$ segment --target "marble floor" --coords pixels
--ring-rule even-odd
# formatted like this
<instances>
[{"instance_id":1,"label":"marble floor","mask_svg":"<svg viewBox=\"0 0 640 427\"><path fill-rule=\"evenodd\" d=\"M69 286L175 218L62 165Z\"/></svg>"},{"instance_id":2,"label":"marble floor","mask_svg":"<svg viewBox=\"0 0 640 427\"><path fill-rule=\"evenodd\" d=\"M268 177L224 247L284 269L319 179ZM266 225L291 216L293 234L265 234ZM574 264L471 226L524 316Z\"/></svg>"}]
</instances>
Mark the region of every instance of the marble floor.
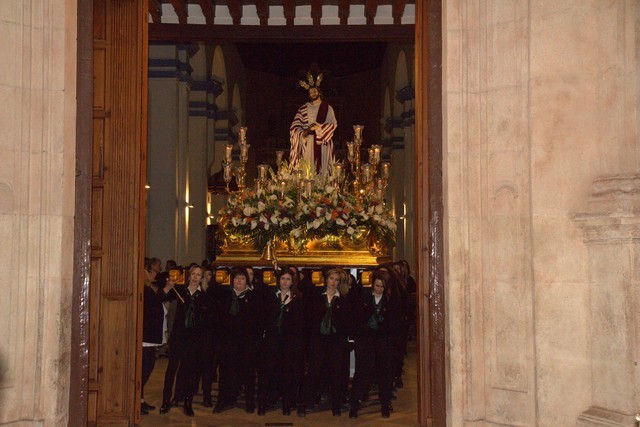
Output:
<instances>
[{"instance_id":1,"label":"marble floor","mask_svg":"<svg viewBox=\"0 0 640 427\"><path fill-rule=\"evenodd\" d=\"M160 415L158 410L161 400L163 381L167 360L163 358L158 359L154 370L145 388L146 402L158 406L155 410L141 417L141 426L213 426L218 427L229 426L233 427L284 426L418 426L417 362L415 342L409 342L408 353L405 363L404 387L396 391L396 398L393 402L393 411L390 418L384 419L380 417L380 407L377 398L377 394L372 393L369 400L363 404L357 419L349 419L348 414L348 405L344 405L341 417L334 417L330 410L318 411L311 411L303 418L296 416L295 412L290 416L283 416L280 408L267 412L265 416L259 416L255 414L248 414L239 406L220 414L213 414L211 409L202 407L202 395L197 395L194 399L193 408L195 412L195 417L191 418L185 416L179 407L172 408L168 414ZM214 389L214 404L216 392Z\"/></svg>"}]
</instances>

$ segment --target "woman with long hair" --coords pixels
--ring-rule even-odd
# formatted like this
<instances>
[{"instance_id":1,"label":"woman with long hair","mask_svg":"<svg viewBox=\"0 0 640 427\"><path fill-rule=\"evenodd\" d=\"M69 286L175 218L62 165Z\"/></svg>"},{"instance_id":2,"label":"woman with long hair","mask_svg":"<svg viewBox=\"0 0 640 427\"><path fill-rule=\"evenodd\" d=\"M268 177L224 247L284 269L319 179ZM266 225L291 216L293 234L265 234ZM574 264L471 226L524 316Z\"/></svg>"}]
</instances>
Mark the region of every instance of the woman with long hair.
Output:
<instances>
[{"instance_id":1,"label":"woman with long hair","mask_svg":"<svg viewBox=\"0 0 640 427\"><path fill-rule=\"evenodd\" d=\"M185 415L193 416L192 402L193 396L197 389L198 377L200 373L199 359L201 351L202 336L206 311L209 310L201 285L204 270L198 265L193 265L189 268L188 277L188 286L180 289L174 288L175 292L168 295L168 297L177 299L176 313L173 327L169 340L169 359L165 375L163 394L163 403L159 413L164 414L170 410L172 404L171 399L175 377L178 372L176 389L183 393L184 403L183 410Z\"/></svg>"},{"instance_id":2,"label":"woman with long hair","mask_svg":"<svg viewBox=\"0 0 640 427\"><path fill-rule=\"evenodd\" d=\"M304 305L302 295L297 288L297 277L287 268L282 268L277 277L278 291L267 296L264 302L265 320L265 331L261 346L264 363L258 383L258 415L264 415L268 406L276 402L280 395L282 399L282 409L283 415L289 415L296 400L303 361Z\"/></svg>"},{"instance_id":3,"label":"woman with long hair","mask_svg":"<svg viewBox=\"0 0 640 427\"><path fill-rule=\"evenodd\" d=\"M305 416L307 407L314 404L319 394L323 378L329 377L332 412L334 416L341 416L342 392L342 366L344 362L344 357L346 337L345 332L346 300L338 289L342 276L341 269L335 268L327 272L325 278L325 291L307 304L310 326L310 338L308 352L309 367L303 386L303 399L298 406L298 416Z\"/></svg>"},{"instance_id":4,"label":"woman with long hair","mask_svg":"<svg viewBox=\"0 0 640 427\"><path fill-rule=\"evenodd\" d=\"M354 377L350 401L351 405L349 414L350 418L357 418L360 404L374 379L378 380L379 395L382 417L386 418L390 417L391 405L393 374L392 370L394 337L401 333L403 312L401 298L395 289L397 285L388 271L377 270L372 277L372 287L370 292L364 292L357 302L353 306L352 322L354 326L352 330L355 342L356 371Z\"/></svg>"}]
</instances>

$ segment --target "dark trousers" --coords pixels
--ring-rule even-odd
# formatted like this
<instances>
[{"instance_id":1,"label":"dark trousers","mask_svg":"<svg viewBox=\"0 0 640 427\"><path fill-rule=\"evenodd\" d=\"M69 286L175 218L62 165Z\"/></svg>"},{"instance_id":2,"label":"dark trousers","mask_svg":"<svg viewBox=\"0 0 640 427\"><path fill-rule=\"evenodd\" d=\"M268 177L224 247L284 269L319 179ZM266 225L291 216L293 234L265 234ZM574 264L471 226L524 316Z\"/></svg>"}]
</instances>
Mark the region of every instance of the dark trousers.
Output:
<instances>
[{"instance_id":1,"label":"dark trousers","mask_svg":"<svg viewBox=\"0 0 640 427\"><path fill-rule=\"evenodd\" d=\"M212 391L212 385L215 378L218 366L219 340L213 337L206 337L203 343L200 360L202 385L203 397L206 398L211 397Z\"/></svg>"},{"instance_id":2,"label":"dark trousers","mask_svg":"<svg viewBox=\"0 0 640 427\"><path fill-rule=\"evenodd\" d=\"M346 338L343 335L337 334L331 335L318 335L312 336L309 345L309 367L304 384L304 403L312 406L320 392L325 379L329 380L331 399L333 408L338 409L341 405L342 401L343 383L343 368Z\"/></svg>"},{"instance_id":3,"label":"dark trousers","mask_svg":"<svg viewBox=\"0 0 640 427\"><path fill-rule=\"evenodd\" d=\"M387 336L380 336L370 335L368 336L358 336L355 340L355 353L356 367L351 396L351 402L355 403L363 398L368 391L372 381L377 380L379 389L379 397L382 405L389 405L392 394L392 383L393 377L392 364L393 356L391 339Z\"/></svg>"},{"instance_id":4,"label":"dark trousers","mask_svg":"<svg viewBox=\"0 0 640 427\"><path fill-rule=\"evenodd\" d=\"M155 365L156 353L157 347L143 347L142 354L142 379L141 394L141 398L144 399L144 388L153 370Z\"/></svg>"},{"instance_id":5,"label":"dark trousers","mask_svg":"<svg viewBox=\"0 0 640 427\"><path fill-rule=\"evenodd\" d=\"M262 341L260 346L261 362L258 385L258 404L265 404L275 402L281 395L283 406L291 406L295 405L300 384L302 358L302 340L287 338L280 336L267 336Z\"/></svg>"},{"instance_id":6,"label":"dark trousers","mask_svg":"<svg viewBox=\"0 0 640 427\"><path fill-rule=\"evenodd\" d=\"M197 390L197 386L198 378L200 373L199 358L201 347L201 338L195 335L177 340L171 340L169 344L169 358L164 380L163 397L163 401L170 401L175 379L176 387L174 397L178 400L192 398Z\"/></svg>"},{"instance_id":7,"label":"dark trousers","mask_svg":"<svg viewBox=\"0 0 640 427\"><path fill-rule=\"evenodd\" d=\"M226 405L230 405L234 403L239 393L241 386L244 386L245 394L245 401L248 403L254 403L255 399L255 386L256 374L255 361L257 341L256 337L240 336L242 337L224 337L222 341L219 354L220 358L219 393L218 402Z\"/></svg>"}]
</instances>

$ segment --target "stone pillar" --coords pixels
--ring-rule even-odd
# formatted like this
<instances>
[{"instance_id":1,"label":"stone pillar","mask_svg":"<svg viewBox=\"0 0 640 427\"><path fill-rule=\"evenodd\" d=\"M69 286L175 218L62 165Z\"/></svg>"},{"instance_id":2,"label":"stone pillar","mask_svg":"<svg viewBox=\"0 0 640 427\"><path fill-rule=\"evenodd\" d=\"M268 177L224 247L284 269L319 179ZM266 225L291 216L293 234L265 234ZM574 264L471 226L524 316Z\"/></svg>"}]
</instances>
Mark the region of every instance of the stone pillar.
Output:
<instances>
[{"instance_id":1,"label":"stone pillar","mask_svg":"<svg viewBox=\"0 0 640 427\"><path fill-rule=\"evenodd\" d=\"M640 327L640 291L640 175L624 175L597 179L593 184L587 212L575 215L573 219L584 232L584 241L588 248L590 302L591 374L592 378L591 397L591 406L578 417L577 425L588 427L629 427L636 426L635 415L640 409L640 380L637 362L639 349Z\"/></svg>"}]
</instances>

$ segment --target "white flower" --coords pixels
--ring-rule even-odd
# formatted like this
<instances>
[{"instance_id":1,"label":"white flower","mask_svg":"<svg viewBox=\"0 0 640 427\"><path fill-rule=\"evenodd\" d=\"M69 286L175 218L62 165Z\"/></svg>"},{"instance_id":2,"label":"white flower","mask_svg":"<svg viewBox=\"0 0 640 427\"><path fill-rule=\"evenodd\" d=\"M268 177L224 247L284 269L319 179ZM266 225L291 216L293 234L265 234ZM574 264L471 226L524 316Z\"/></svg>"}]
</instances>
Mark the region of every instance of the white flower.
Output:
<instances>
[{"instance_id":1,"label":"white flower","mask_svg":"<svg viewBox=\"0 0 640 427\"><path fill-rule=\"evenodd\" d=\"M264 202L260 201L259 201L257 205L257 208L258 212L263 212L266 206Z\"/></svg>"},{"instance_id":2,"label":"white flower","mask_svg":"<svg viewBox=\"0 0 640 427\"><path fill-rule=\"evenodd\" d=\"M322 212L322 208L320 207L316 207L315 213L317 217L319 217L323 215Z\"/></svg>"},{"instance_id":3,"label":"white flower","mask_svg":"<svg viewBox=\"0 0 640 427\"><path fill-rule=\"evenodd\" d=\"M231 221L233 225L233 226L237 227L239 224L238 219L235 217L233 217Z\"/></svg>"},{"instance_id":4,"label":"white flower","mask_svg":"<svg viewBox=\"0 0 640 427\"><path fill-rule=\"evenodd\" d=\"M336 220L336 224L340 225L341 226L345 226L346 224L341 218L337 218Z\"/></svg>"},{"instance_id":5,"label":"white flower","mask_svg":"<svg viewBox=\"0 0 640 427\"><path fill-rule=\"evenodd\" d=\"M347 231L347 233L351 235L354 234L355 230L353 227L349 226L346 231Z\"/></svg>"},{"instance_id":6,"label":"white flower","mask_svg":"<svg viewBox=\"0 0 640 427\"><path fill-rule=\"evenodd\" d=\"M315 229L320 228L318 227L322 224L322 220L320 218L316 218L312 223L312 227Z\"/></svg>"},{"instance_id":7,"label":"white flower","mask_svg":"<svg viewBox=\"0 0 640 427\"><path fill-rule=\"evenodd\" d=\"M264 229L267 230L269 230L270 226L270 225L267 221L264 225Z\"/></svg>"},{"instance_id":8,"label":"white flower","mask_svg":"<svg viewBox=\"0 0 640 427\"><path fill-rule=\"evenodd\" d=\"M330 220L332 215L331 212L328 211L325 215L325 217L324 215L325 220L329 221Z\"/></svg>"},{"instance_id":9,"label":"white flower","mask_svg":"<svg viewBox=\"0 0 640 427\"><path fill-rule=\"evenodd\" d=\"M274 214L274 215L271 216L271 221L273 224L277 224L278 222L278 216Z\"/></svg>"},{"instance_id":10,"label":"white flower","mask_svg":"<svg viewBox=\"0 0 640 427\"><path fill-rule=\"evenodd\" d=\"M247 205L245 205L242 212L245 216L250 217L254 212L255 214L255 209L251 206Z\"/></svg>"},{"instance_id":11,"label":"white flower","mask_svg":"<svg viewBox=\"0 0 640 427\"><path fill-rule=\"evenodd\" d=\"M375 221L380 222L381 220L381 216L378 214L377 214L373 215L374 222Z\"/></svg>"},{"instance_id":12,"label":"white flower","mask_svg":"<svg viewBox=\"0 0 640 427\"><path fill-rule=\"evenodd\" d=\"M294 229L291 232L293 236L297 238L301 236L301 230L299 227Z\"/></svg>"},{"instance_id":13,"label":"white flower","mask_svg":"<svg viewBox=\"0 0 640 427\"><path fill-rule=\"evenodd\" d=\"M335 188L333 186L329 185L325 187L325 192L327 193L331 193L335 191Z\"/></svg>"},{"instance_id":14,"label":"white flower","mask_svg":"<svg viewBox=\"0 0 640 427\"><path fill-rule=\"evenodd\" d=\"M286 217L282 219L281 224L282 225L289 223L290 221L288 217Z\"/></svg>"},{"instance_id":15,"label":"white flower","mask_svg":"<svg viewBox=\"0 0 640 427\"><path fill-rule=\"evenodd\" d=\"M260 215L259 220L260 222L264 223L268 223L268 221L264 215Z\"/></svg>"},{"instance_id":16,"label":"white flower","mask_svg":"<svg viewBox=\"0 0 640 427\"><path fill-rule=\"evenodd\" d=\"M377 207L376 205L375 211L376 213L381 214L383 213L384 209L382 205L378 205Z\"/></svg>"},{"instance_id":17,"label":"white flower","mask_svg":"<svg viewBox=\"0 0 640 427\"><path fill-rule=\"evenodd\" d=\"M251 230L255 229L257 227L258 223L256 220L253 220L251 223Z\"/></svg>"}]
</instances>

